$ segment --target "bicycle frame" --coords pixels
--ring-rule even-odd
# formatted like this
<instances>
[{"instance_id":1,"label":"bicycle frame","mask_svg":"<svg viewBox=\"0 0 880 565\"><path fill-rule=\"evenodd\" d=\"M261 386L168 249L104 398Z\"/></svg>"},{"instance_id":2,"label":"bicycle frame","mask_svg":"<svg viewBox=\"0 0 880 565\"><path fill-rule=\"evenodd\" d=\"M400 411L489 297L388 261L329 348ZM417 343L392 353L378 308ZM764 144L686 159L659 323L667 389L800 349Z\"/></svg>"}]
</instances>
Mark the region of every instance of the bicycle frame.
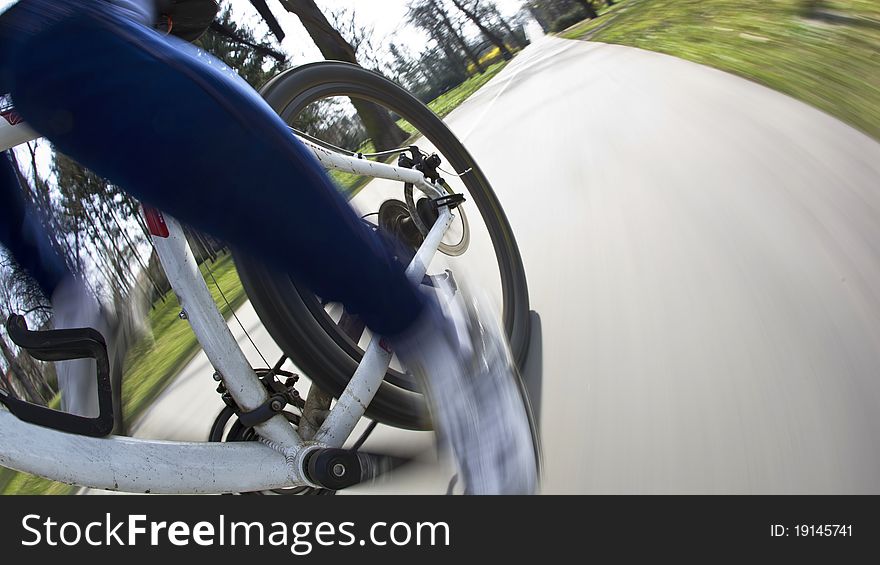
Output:
<instances>
[{"instance_id":1,"label":"bicycle frame","mask_svg":"<svg viewBox=\"0 0 880 565\"><path fill-rule=\"evenodd\" d=\"M393 354L377 335L373 337L356 372L312 440L305 442L279 413L256 427L263 442L229 443L170 442L121 437L93 438L69 434L23 422L5 410L0 410L0 465L62 482L95 488L135 492L198 494L255 491L295 486L315 486L304 473L304 462L310 451L322 447L341 447L360 420L387 372ZM238 406L247 412L267 402L268 395L215 305L179 223L158 211L144 208L153 244L184 313L205 353ZM420 171L343 155L296 136L315 156L324 168L372 177L411 183L428 197L435 198L446 193L426 179ZM413 283L422 281L427 267L454 218L452 210L445 206L405 272ZM12 109L0 113L0 152L39 138Z\"/></svg>"}]
</instances>

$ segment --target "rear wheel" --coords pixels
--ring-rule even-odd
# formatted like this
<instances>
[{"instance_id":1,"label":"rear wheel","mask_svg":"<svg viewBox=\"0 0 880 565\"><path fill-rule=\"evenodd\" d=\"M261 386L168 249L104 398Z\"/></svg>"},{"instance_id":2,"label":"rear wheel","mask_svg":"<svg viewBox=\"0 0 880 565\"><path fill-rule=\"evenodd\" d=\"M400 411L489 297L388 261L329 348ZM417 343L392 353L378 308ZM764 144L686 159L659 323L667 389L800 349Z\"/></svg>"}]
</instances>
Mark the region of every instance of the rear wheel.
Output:
<instances>
[{"instance_id":1,"label":"rear wheel","mask_svg":"<svg viewBox=\"0 0 880 565\"><path fill-rule=\"evenodd\" d=\"M348 63L324 62L295 68L278 76L263 88L262 95L287 124L336 147L342 145L353 153L371 153L373 143L363 135L349 135L358 131L357 114L350 100L366 101L385 108L411 137L402 144L436 152L442 160L441 169L456 171L442 174L448 191L465 194L466 200L437 257L429 266L429 274L440 276L455 275L482 278L476 284L493 288L516 362L523 363L527 352L529 329L527 284L522 262L510 225L486 177L465 148L437 116L405 90L378 74ZM246 293L271 336L296 365L320 387L338 398L353 374L371 337L361 321L339 305L322 300L288 276L279 276L247 256L236 255L236 261ZM429 205L412 186L330 173L348 193L353 207L380 231L391 234L413 251L431 221ZM411 429L428 429L426 404L414 381L395 360L365 414L387 425Z\"/></svg>"}]
</instances>

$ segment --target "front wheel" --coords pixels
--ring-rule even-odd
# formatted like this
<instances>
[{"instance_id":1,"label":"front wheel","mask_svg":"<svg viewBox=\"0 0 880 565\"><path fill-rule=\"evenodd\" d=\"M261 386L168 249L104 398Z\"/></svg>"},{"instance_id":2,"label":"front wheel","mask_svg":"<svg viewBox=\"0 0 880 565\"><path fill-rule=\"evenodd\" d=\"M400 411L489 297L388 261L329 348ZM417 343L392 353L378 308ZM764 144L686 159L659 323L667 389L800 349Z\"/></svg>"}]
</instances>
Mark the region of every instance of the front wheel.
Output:
<instances>
[{"instance_id":1,"label":"front wheel","mask_svg":"<svg viewBox=\"0 0 880 565\"><path fill-rule=\"evenodd\" d=\"M379 74L348 63L322 61L283 72L264 87L260 93L289 126L329 145L344 148L356 155L388 148L388 136L375 135L375 119L363 120L365 104L379 106L394 117L390 129L400 128L410 136L398 146L418 146L422 151L438 153L447 190L465 195L464 211L448 233L437 259L429 265L429 273L476 277L480 287L493 289L514 359L520 364L526 359L529 333L529 303L526 279L521 257L508 221L491 186L476 162L440 118L405 90ZM360 361L371 336L367 328L340 305L320 299L289 276L279 276L249 257L236 255L236 263L245 289L258 315L274 340L299 368L321 388L338 397L345 388ZM358 178L333 172L331 176L349 196L354 209L368 221L375 217L375 229L391 233L416 248L430 214L421 212L425 207L404 183ZM387 425L410 429L429 429L426 404L414 380L395 360L365 414Z\"/></svg>"}]
</instances>

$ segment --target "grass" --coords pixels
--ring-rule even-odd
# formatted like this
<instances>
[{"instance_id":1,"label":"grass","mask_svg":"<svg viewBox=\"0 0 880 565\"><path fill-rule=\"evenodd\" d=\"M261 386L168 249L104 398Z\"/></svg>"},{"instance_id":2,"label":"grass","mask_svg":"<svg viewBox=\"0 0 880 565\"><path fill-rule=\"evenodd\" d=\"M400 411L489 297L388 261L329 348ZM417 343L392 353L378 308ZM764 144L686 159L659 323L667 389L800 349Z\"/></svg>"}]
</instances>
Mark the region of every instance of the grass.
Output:
<instances>
[{"instance_id":1,"label":"grass","mask_svg":"<svg viewBox=\"0 0 880 565\"><path fill-rule=\"evenodd\" d=\"M430 109L442 118L445 117L493 78L506 66L507 61L501 61L488 67L484 73L472 76L456 87L451 89L427 104ZM360 189L372 179L364 176L340 171L331 171L330 175L345 194L350 198L354 197ZM368 139L357 151L363 153L370 153L376 151L372 141ZM399 120L398 124L406 133L415 134L417 130L404 120Z\"/></svg>"},{"instance_id":2,"label":"grass","mask_svg":"<svg viewBox=\"0 0 880 565\"><path fill-rule=\"evenodd\" d=\"M154 339L142 341L131 350L127 359L123 390L123 410L129 423L134 422L180 371L199 351L200 347L189 325L178 317L181 308L174 292L169 292L163 301L157 302L148 316ZM246 297L230 254L225 254L211 265L203 264L201 269L213 297L223 315L228 318L236 308L245 302ZM73 494L79 487L51 481L39 477L0 468L0 494ZM217 287L208 276L209 267L230 304L223 300Z\"/></svg>"},{"instance_id":3,"label":"grass","mask_svg":"<svg viewBox=\"0 0 880 565\"><path fill-rule=\"evenodd\" d=\"M165 387L171 377L177 374L199 351L199 345L188 323L179 319L180 305L175 295L171 291L163 302L151 310L150 321L154 337L153 343L141 343L133 349L128 360L123 393L123 408L130 422L134 421ZM213 298L225 318L231 317L233 310L245 303L246 297L231 256L227 252L211 265L203 264L201 269ZM223 290L229 305L221 297L217 284ZM216 281L217 285L207 276L209 267Z\"/></svg>"},{"instance_id":4,"label":"grass","mask_svg":"<svg viewBox=\"0 0 880 565\"><path fill-rule=\"evenodd\" d=\"M481 74L473 75L458 86L441 95L426 105L442 118L445 117L498 74L506 65L508 61L502 61L492 65L486 69L485 73Z\"/></svg>"},{"instance_id":5,"label":"grass","mask_svg":"<svg viewBox=\"0 0 880 565\"><path fill-rule=\"evenodd\" d=\"M503 55L500 48L496 46L479 58L480 65L486 70L497 62L501 62L503 58ZM476 65L470 62L467 66L467 70L468 74L473 75L476 70ZM507 47L513 53L517 48L508 44Z\"/></svg>"},{"instance_id":6,"label":"grass","mask_svg":"<svg viewBox=\"0 0 880 565\"><path fill-rule=\"evenodd\" d=\"M736 74L806 102L850 124L880 140L880 3L875 0L830 0L820 3L821 9L808 17L804 0L625 0L599 19L581 23L561 33L562 37L584 39L632 46L676 56Z\"/></svg>"}]
</instances>

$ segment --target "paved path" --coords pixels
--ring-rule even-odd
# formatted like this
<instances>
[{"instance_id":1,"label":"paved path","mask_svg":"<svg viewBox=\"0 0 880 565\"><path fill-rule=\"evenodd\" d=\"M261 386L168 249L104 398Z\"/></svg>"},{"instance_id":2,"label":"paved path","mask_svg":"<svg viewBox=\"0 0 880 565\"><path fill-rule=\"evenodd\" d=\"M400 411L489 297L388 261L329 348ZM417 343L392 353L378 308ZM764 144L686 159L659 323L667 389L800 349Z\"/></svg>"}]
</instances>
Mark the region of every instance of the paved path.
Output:
<instances>
[{"instance_id":1,"label":"paved path","mask_svg":"<svg viewBox=\"0 0 880 565\"><path fill-rule=\"evenodd\" d=\"M545 493L880 493L880 236L880 144L819 111L745 80L673 58L625 47L542 38L522 53L493 81L447 118L493 181L518 238L529 278L532 306L540 320L530 378L538 389L544 443ZM140 424L139 436L202 440L219 403L210 393L211 370L202 357L192 363ZM394 492L444 492L451 471L421 469L392 487ZM430 442L430 437L385 429L376 440ZM251 315L243 316L260 343L270 342Z\"/></svg>"}]
</instances>

